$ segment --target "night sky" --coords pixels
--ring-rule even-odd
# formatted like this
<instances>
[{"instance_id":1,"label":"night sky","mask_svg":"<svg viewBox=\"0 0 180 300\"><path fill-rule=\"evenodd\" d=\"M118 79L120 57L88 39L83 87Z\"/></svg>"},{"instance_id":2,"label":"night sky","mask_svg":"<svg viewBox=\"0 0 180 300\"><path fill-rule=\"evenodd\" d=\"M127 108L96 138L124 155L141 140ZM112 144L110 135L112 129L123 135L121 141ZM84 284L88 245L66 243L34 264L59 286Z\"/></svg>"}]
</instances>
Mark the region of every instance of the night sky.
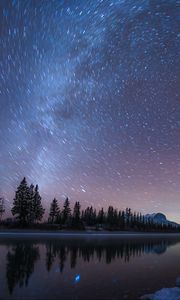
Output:
<instances>
[{"instance_id":1,"label":"night sky","mask_svg":"<svg viewBox=\"0 0 180 300\"><path fill-rule=\"evenodd\" d=\"M62 204L66 195L72 202L79 200L83 206L92 205L97 207L112 205L120 209L129 206L134 210L144 213L163 212L170 218L180 222L180 107L179 100L180 72L179 57L180 41L178 9L179 1L171 0L32 0L0 0L0 195L5 197L6 205L10 208L16 187L25 175L29 183L39 184L44 206L48 209L49 203L55 195Z\"/></svg>"}]
</instances>

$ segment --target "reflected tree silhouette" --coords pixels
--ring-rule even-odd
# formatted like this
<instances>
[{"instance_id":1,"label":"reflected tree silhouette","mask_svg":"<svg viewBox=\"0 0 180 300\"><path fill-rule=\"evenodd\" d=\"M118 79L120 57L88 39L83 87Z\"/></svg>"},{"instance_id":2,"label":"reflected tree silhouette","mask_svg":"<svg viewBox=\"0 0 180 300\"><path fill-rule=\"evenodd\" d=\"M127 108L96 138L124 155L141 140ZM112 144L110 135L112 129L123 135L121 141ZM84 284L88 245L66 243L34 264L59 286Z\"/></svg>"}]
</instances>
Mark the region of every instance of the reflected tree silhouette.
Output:
<instances>
[{"instance_id":1,"label":"reflected tree silhouette","mask_svg":"<svg viewBox=\"0 0 180 300\"><path fill-rule=\"evenodd\" d=\"M47 241L46 246L46 266L48 273L50 270L56 258L59 262L59 269L61 273L64 270L67 259L72 269L76 267L78 259L83 259L84 262L91 262L95 257L99 262L103 260L108 264L117 259L120 259L128 263L134 257L141 256L145 254L151 253L155 253L159 255L163 254L167 249L167 247L176 243L176 241L169 241L165 240L157 241L125 241L125 240L118 243L103 243L100 245L92 242L87 244L85 241L68 242L70 241L63 242L53 241Z\"/></svg>"},{"instance_id":2,"label":"reflected tree silhouette","mask_svg":"<svg viewBox=\"0 0 180 300\"><path fill-rule=\"evenodd\" d=\"M22 243L18 243L18 245L13 246L12 250L7 253L7 266L6 272L8 288L11 295L12 294L15 287L18 283L20 287L28 285L28 281L30 277L34 270L34 267L35 263L39 258L39 250L38 246L34 246L33 244Z\"/></svg>"},{"instance_id":3,"label":"reflected tree silhouette","mask_svg":"<svg viewBox=\"0 0 180 300\"><path fill-rule=\"evenodd\" d=\"M52 267L55 263L59 265L59 272L62 273L68 263L71 269L75 268L79 260L88 263L92 262L95 258L98 262L103 262L110 265L112 261L121 260L127 263L135 257L145 255L149 253L156 253L156 255L161 255L166 251L168 247L179 242L178 240L132 240L102 239L100 242L98 239L94 240L79 239L72 240L68 239L54 240L48 239L50 240L41 240L41 242L31 240L25 241L20 240L14 244L10 241L7 245L11 247L7 254L6 273L8 289L11 295L16 285L19 285L19 287L28 286L28 282L30 277L34 271L35 264L40 257L45 252L41 250L45 248L46 252L45 265L47 272L51 271Z\"/></svg>"},{"instance_id":4,"label":"reflected tree silhouette","mask_svg":"<svg viewBox=\"0 0 180 300\"><path fill-rule=\"evenodd\" d=\"M66 248L65 246L61 246L59 249L58 253L59 259L59 264L60 272L62 273L64 269L66 258L67 260L67 253Z\"/></svg>"},{"instance_id":5,"label":"reflected tree silhouette","mask_svg":"<svg viewBox=\"0 0 180 300\"><path fill-rule=\"evenodd\" d=\"M78 249L77 248L73 246L71 249L70 254L70 263L71 269L75 268L77 263L78 251Z\"/></svg>"},{"instance_id":6,"label":"reflected tree silhouette","mask_svg":"<svg viewBox=\"0 0 180 300\"><path fill-rule=\"evenodd\" d=\"M59 245L55 242L53 241L52 243L52 241L46 244L46 268L48 272L50 271L54 262L55 258L59 257L58 258L59 262L59 268L60 272L63 272L64 266L65 260L66 262L67 251L66 247L63 245Z\"/></svg>"},{"instance_id":7,"label":"reflected tree silhouette","mask_svg":"<svg viewBox=\"0 0 180 300\"><path fill-rule=\"evenodd\" d=\"M56 256L53 251L54 251L54 248L52 244L51 243L47 245L46 248L46 268L48 272L50 271L53 263Z\"/></svg>"}]
</instances>

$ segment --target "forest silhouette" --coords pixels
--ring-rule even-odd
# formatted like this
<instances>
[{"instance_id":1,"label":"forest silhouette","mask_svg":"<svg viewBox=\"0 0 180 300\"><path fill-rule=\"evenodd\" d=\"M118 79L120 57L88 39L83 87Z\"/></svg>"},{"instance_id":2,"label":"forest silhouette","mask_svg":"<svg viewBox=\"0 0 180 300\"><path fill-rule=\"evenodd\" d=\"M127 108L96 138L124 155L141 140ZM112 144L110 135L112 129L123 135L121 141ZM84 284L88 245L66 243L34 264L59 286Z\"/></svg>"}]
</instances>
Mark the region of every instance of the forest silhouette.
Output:
<instances>
[{"instance_id":1,"label":"forest silhouette","mask_svg":"<svg viewBox=\"0 0 180 300\"><path fill-rule=\"evenodd\" d=\"M42 204L42 199L40 194L38 185L28 185L25 177L23 179L16 190L11 211L13 216L11 219L1 221L1 225L10 227L33 228L59 230L63 229L80 230L92 229L95 230L106 230L115 231L119 230L155 232L157 231L164 232L177 232L180 230L180 226L173 222L166 222L154 220L149 214L149 217L139 212L132 211L132 209L128 207L124 210L119 210L110 205L106 211L103 207L98 210L92 206L87 207L82 209L79 201L75 202L73 208L68 197L64 201L63 205L59 205L59 201L55 198L51 201L48 214L48 221L43 218L45 211ZM0 201L0 213L1 219L5 210L4 207L4 201Z\"/></svg>"}]
</instances>

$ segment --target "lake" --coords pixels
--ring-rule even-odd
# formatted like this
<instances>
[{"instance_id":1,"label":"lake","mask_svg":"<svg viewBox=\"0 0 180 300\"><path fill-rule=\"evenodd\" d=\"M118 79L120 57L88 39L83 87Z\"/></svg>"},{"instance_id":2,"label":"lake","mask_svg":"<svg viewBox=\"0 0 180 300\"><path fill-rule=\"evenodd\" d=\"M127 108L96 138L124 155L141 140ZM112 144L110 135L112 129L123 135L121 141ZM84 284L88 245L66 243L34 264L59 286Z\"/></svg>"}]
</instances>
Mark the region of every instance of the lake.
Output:
<instances>
[{"instance_id":1,"label":"lake","mask_svg":"<svg viewBox=\"0 0 180 300\"><path fill-rule=\"evenodd\" d=\"M180 276L180 237L144 237L139 238L131 236L132 237L123 238L116 236L91 236L87 235L74 237L70 236L59 238L0 238L0 300L6 300L19 299L23 300L34 299L32 300L75 299L91 299L104 300L129 299L134 300L145 294L152 293L164 287L175 287L176 278Z\"/></svg>"}]
</instances>

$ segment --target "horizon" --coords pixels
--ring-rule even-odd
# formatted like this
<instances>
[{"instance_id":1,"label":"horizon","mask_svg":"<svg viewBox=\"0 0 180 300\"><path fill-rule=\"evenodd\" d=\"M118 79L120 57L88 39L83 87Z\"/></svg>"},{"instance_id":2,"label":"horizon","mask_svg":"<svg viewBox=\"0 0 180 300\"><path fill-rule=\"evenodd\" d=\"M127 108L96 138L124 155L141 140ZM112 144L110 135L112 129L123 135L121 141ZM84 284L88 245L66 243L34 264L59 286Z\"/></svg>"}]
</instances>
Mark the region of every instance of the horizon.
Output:
<instances>
[{"instance_id":1,"label":"horizon","mask_svg":"<svg viewBox=\"0 0 180 300\"><path fill-rule=\"evenodd\" d=\"M7 209L11 208L15 190L25 175L29 184L38 183L43 205L47 211L51 202L54 197L63 202L64 197L68 196L71 202L80 201L82 206L107 207L111 205L120 209L131 207L133 211L139 211L143 214L160 212L166 215L167 219L180 223L180 162L179 83L180 73L178 52L180 47L179 38L179 28L176 1L102 1L96 0L83 2L79 0L75 1L31 1L10 0L2 2L0 9L1 46L0 63L1 68L0 85L0 196L5 198Z\"/></svg>"},{"instance_id":2,"label":"horizon","mask_svg":"<svg viewBox=\"0 0 180 300\"><path fill-rule=\"evenodd\" d=\"M58 203L60 210L60 212L63 207L63 205L66 198L68 198L69 199L71 211L73 211L74 204L78 201L77 199L73 201L67 196L69 195L63 195L60 199L56 197L52 197L52 198L49 202L49 207L47 207L45 208L45 212L42 219L44 222L48 218L50 210L50 206L52 202L53 199L56 199ZM162 211L147 212L137 211L132 208L134 207L117 207L112 205L114 209L117 209L117 211L124 211L127 209L125 208L130 208L133 214L135 212L136 214L139 213L145 216L149 214L150 215L157 214L159 213L165 215L165 216L168 221L172 221L178 223L179 225L179 222L170 218ZM89 207L92 206L97 212L102 208L103 208L105 213L107 212L109 206L111 206L111 204L110 204L106 206L95 206L90 203L85 205L82 201L82 204L79 200L80 204L81 211L85 209L89 206ZM12 205L8 207L7 208L5 204L5 212L2 219L11 218L16 218L12 215L11 208L12 210ZM37 184L39 188L39 186L36 182L36 184L31 183L29 185L27 181L28 186L32 185L31 184L35 187ZM43 199L41 199L42 201L42 206L43 204ZM41 193L39 189L40 195L41 197ZM17 191L14 191L14 195L15 197L15 192ZM1 198L5 200L3 197Z\"/></svg>"}]
</instances>

